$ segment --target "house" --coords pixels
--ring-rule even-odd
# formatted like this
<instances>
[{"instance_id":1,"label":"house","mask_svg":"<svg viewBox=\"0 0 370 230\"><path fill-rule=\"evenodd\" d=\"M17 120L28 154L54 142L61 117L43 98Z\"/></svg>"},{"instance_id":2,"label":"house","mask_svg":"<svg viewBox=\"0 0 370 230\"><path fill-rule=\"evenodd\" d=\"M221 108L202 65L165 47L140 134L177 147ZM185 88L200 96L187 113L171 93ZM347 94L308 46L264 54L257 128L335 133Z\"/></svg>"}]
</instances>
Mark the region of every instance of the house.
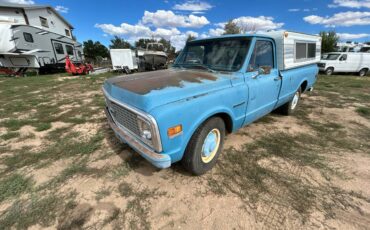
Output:
<instances>
[{"instance_id":1,"label":"house","mask_svg":"<svg viewBox=\"0 0 370 230\"><path fill-rule=\"evenodd\" d=\"M82 45L73 39L73 26L51 6L37 5L27 5L6 3L0 2L0 67L18 69L17 71L24 71L29 68L39 68L41 72L53 72L64 69L65 58L68 54L70 59L75 62L83 62Z\"/></svg>"}]
</instances>

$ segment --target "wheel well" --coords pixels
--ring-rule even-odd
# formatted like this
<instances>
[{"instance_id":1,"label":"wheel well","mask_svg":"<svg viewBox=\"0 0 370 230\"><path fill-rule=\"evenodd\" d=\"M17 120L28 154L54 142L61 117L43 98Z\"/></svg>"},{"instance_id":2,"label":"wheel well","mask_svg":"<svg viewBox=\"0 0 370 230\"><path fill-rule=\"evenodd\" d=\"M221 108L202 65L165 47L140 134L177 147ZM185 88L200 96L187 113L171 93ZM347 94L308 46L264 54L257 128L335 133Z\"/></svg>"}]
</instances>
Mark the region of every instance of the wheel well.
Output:
<instances>
[{"instance_id":1,"label":"wheel well","mask_svg":"<svg viewBox=\"0 0 370 230\"><path fill-rule=\"evenodd\" d=\"M366 68L363 68L359 71L366 69L364 70L369 71L369 68L365 67Z\"/></svg>"},{"instance_id":2,"label":"wheel well","mask_svg":"<svg viewBox=\"0 0 370 230\"><path fill-rule=\"evenodd\" d=\"M229 114L225 113L219 113L212 116L213 117L219 117L224 121L227 133L232 133L233 127L232 119Z\"/></svg>"},{"instance_id":3,"label":"wheel well","mask_svg":"<svg viewBox=\"0 0 370 230\"><path fill-rule=\"evenodd\" d=\"M309 82L305 81L301 84L301 91L302 93L306 91L308 83Z\"/></svg>"}]
</instances>

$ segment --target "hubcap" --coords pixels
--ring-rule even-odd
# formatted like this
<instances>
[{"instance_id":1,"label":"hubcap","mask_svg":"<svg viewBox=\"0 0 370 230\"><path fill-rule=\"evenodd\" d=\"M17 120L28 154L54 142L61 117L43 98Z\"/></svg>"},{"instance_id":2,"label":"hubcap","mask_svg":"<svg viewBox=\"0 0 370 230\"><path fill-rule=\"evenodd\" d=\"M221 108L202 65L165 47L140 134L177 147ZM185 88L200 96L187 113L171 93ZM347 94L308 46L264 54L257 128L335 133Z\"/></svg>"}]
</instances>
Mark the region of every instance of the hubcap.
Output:
<instances>
[{"instance_id":1,"label":"hubcap","mask_svg":"<svg viewBox=\"0 0 370 230\"><path fill-rule=\"evenodd\" d=\"M291 108L293 111L295 109L298 103L299 99L299 92L296 92L294 96L292 101Z\"/></svg>"},{"instance_id":2,"label":"hubcap","mask_svg":"<svg viewBox=\"0 0 370 230\"><path fill-rule=\"evenodd\" d=\"M220 132L218 129L214 129L210 131L204 141L202 148L201 157L203 162L205 163L209 163L215 156L219 148L220 142L221 137Z\"/></svg>"}]
</instances>

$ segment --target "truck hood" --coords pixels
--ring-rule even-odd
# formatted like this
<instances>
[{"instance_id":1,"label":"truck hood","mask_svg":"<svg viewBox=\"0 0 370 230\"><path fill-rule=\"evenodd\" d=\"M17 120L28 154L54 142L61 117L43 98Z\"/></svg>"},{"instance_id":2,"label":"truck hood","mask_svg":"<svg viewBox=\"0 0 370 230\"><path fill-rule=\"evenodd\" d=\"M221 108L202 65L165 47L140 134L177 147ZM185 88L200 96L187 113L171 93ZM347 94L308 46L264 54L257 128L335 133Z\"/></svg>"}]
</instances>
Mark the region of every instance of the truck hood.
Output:
<instances>
[{"instance_id":1,"label":"truck hood","mask_svg":"<svg viewBox=\"0 0 370 230\"><path fill-rule=\"evenodd\" d=\"M150 111L155 107L177 101L195 97L209 93L209 92L221 90L225 88L231 87L231 74L211 73L207 71L203 71L178 69L172 69L126 75L113 78L106 80L104 84L104 91L117 100L130 105L146 112Z\"/></svg>"}]
</instances>

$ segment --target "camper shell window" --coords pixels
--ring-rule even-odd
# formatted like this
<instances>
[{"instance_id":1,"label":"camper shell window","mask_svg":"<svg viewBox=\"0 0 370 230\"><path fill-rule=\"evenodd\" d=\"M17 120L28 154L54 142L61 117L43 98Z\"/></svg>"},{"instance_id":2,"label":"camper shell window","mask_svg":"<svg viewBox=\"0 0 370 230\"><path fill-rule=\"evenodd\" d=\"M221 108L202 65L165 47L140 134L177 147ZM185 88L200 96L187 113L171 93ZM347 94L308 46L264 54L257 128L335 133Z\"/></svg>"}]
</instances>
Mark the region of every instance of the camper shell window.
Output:
<instances>
[{"instance_id":1,"label":"camper shell window","mask_svg":"<svg viewBox=\"0 0 370 230\"><path fill-rule=\"evenodd\" d=\"M73 48L71 45L66 45L66 51L68 55L74 55Z\"/></svg>"},{"instance_id":2,"label":"camper shell window","mask_svg":"<svg viewBox=\"0 0 370 230\"><path fill-rule=\"evenodd\" d=\"M55 49L55 50L57 53L58 54L64 54L64 52L63 45L60 43L54 43Z\"/></svg>"},{"instance_id":3,"label":"camper shell window","mask_svg":"<svg viewBox=\"0 0 370 230\"><path fill-rule=\"evenodd\" d=\"M41 25L44 27L50 28L49 27L48 22L46 18L42 17L38 17L40 18Z\"/></svg>"},{"instance_id":4,"label":"camper shell window","mask_svg":"<svg viewBox=\"0 0 370 230\"><path fill-rule=\"evenodd\" d=\"M313 59L316 57L316 43L298 42L296 42L295 45L295 60L298 61L303 61Z\"/></svg>"},{"instance_id":5,"label":"camper shell window","mask_svg":"<svg viewBox=\"0 0 370 230\"><path fill-rule=\"evenodd\" d=\"M33 43L34 42L32 34L24 32L23 34L24 36L25 41L28 42Z\"/></svg>"}]
</instances>

